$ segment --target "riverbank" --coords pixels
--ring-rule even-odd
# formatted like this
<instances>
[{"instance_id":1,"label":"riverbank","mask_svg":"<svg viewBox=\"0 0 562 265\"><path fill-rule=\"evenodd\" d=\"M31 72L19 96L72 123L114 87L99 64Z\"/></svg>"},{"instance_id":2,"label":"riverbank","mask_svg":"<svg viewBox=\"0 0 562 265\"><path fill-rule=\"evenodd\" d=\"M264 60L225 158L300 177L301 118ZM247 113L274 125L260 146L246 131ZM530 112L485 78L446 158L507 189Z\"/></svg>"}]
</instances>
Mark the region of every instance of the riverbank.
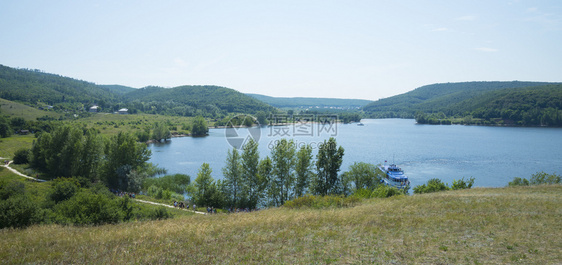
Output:
<instances>
[{"instance_id":1,"label":"riverbank","mask_svg":"<svg viewBox=\"0 0 562 265\"><path fill-rule=\"evenodd\" d=\"M213 216L191 215L169 220L126 223L91 227L82 227L51 225L35 226L21 230L5 229L0 231L0 255L5 263L210 263L239 263L260 264L272 262L298 264L321 263L435 264L440 263L511 264L515 263L536 264L556 264L562 260L562 242L559 238L562 198L562 185L508 188L483 188L369 200L359 206L348 208L317 210L272 209L240 215L219 215Z\"/></svg>"}]
</instances>

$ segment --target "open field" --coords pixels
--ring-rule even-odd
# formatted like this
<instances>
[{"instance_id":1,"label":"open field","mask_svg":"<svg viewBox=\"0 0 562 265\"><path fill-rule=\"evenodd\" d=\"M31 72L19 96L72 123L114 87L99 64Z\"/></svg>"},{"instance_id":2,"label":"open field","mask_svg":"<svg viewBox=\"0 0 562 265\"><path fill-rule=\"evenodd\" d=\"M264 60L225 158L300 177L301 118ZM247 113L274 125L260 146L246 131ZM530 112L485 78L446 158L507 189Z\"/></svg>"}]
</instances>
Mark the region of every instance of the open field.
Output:
<instances>
[{"instance_id":1,"label":"open field","mask_svg":"<svg viewBox=\"0 0 562 265\"><path fill-rule=\"evenodd\" d=\"M170 263L290 263L324 263L475 264L517 263L530 264L560 264L562 260L562 222L562 185L509 188L485 188L371 200L352 208L308 210L271 209L253 213L207 216L183 216L169 220L126 223L93 227L82 227L51 225L35 226L21 230L5 229L0 231L0 258L7 263L149 263L153 264Z\"/></svg>"},{"instance_id":2,"label":"open field","mask_svg":"<svg viewBox=\"0 0 562 265\"><path fill-rule=\"evenodd\" d=\"M193 118L191 117L169 116L146 114L129 114L125 115L102 113L98 113L90 116L90 117L78 119L67 122L73 126L77 126L98 129L102 134L111 135L116 134L119 132L128 132L143 131L146 129L152 129L155 122L163 123L170 126L170 131L176 132L189 131L189 128L185 128L191 125Z\"/></svg>"},{"instance_id":3,"label":"open field","mask_svg":"<svg viewBox=\"0 0 562 265\"><path fill-rule=\"evenodd\" d=\"M34 135L29 134L27 135L13 135L9 137L5 138L0 138L0 157L5 158L13 158L14 152L22 148L31 148L33 143L35 139Z\"/></svg>"},{"instance_id":4,"label":"open field","mask_svg":"<svg viewBox=\"0 0 562 265\"><path fill-rule=\"evenodd\" d=\"M46 116L57 119L62 115L53 111L45 111L34 108L21 103L15 102L0 98L0 109L3 114L10 118L14 117L23 118L27 120L36 120L37 118Z\"/></svg>"}]
</instances>

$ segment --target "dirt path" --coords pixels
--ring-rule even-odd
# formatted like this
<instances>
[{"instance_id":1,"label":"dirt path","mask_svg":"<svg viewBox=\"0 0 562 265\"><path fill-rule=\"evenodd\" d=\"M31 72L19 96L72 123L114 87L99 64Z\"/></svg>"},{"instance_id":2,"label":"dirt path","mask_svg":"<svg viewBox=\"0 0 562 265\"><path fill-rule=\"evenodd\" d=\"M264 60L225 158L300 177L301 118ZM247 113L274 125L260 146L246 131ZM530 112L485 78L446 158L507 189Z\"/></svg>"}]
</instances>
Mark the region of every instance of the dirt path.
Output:
<instances>
[{"instance_id":1,"label":"dirt path","mask_svg":"<svg viewBox=\"0 0 562 265\"><path fill-rule=\"evenodd\" d=\"M45 180L43 180L31 177L21 173L18 171L14 169L9 166L13 161L9 161L9 163L2 166L4 167L13 172L13 173L26 178L39 182L45 182Z\"/></svg>"},{"instance_id":2,"label":"dirt path","mask_svg":"<svg viewBox=\"0 0 562 265\"><path fill-rule=\"evenodd\" d=\"M149 204L163 206L170 208L178 208L171 205L170 205L159 203L148 201L137 199L133 199L136 201ZM203 212L193 211L194 212L198 214L203 214L203 215L207 214ZM181 209L185 211L191 211L186 209L185 209Z\"/></svg>"},{"instance_id":3,"label":"dirt path","mask_svg":"<svg viewBox=\"0 0 562 265\"><path fill-rule=\"evenodd\" d=\"M46 182L46 180L45 180L34 178L30 176L25 175L14 169L9 166L13 161L9 161L9 163L7 164L2 165L2 167L4 167L13 172L13 173L26 178L39 182ZM136 199L132 199L134 200L143 203L149 204L162 206L170 208L175 208L174 206L161 203L152 202L143 200ZM207 214L203 212L193 211L194 212L198 214L203 214L203 215ZM190 210L184 209L182 210L186 211L188 211ZM0 162L2 159L3 158L0 158Z\"/></svg>"}]
</instances>

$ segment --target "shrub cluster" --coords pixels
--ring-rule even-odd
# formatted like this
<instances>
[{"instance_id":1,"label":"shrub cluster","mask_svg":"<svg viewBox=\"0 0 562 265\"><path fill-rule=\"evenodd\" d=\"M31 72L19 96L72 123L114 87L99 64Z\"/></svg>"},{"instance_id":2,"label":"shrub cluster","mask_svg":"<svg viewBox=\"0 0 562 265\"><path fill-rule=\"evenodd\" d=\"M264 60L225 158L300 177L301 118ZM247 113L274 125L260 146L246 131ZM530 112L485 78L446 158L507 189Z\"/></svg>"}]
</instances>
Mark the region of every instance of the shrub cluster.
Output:
<instances>
[{"instance_id":1,"label":"shrub cluster","mask_svg":"<svg viewBox=\"0 0 562 265\"><path fill-rule=\"evenodd\" d=\"M27 191L25 183L18 181L0 181L0 228L10 227L19 228L41 223L51 223L81 225L96 225L117 223L131 220L160 219L173 217L164 207L156 208L134 203L127 196L119 197L110 192L104 185L98 184L88 188L81 187L77 180L70 178L59 178L52 182L48 191L38 197L36 192Z\"/></svg>"},{"instance_id":2,"label":"shrub cluster","mask_svg":"<svg viewBox=\"0 0 562 265\"><path fill-rule=\"evenodd\" d=\"M544 172L537 172L531 176L530 180L524 179L526 178L521 178L517 177L513 179L513 181L508 183L508 186L521 186L538 185L542 185L561 184L562 182L562 176L554 174L548 174Z\"/></svg>"},{"instance_id":3,"label":"shrub cluster","mask_svg":"<svg viewBox=\"0 0 562 265\"><path fill-rule=\"evenodd\" d=\"M474 182L474 178L472 176L470 179L465 181L464 178L458 180L454 180L452 186L450 187L445 183L444 183L439 179L435 178L431 179L425 184L419 185L413 188L414 194L418 194L435 192L451 190L469 189L473 186Z\"/></svg>"}]
</instances>

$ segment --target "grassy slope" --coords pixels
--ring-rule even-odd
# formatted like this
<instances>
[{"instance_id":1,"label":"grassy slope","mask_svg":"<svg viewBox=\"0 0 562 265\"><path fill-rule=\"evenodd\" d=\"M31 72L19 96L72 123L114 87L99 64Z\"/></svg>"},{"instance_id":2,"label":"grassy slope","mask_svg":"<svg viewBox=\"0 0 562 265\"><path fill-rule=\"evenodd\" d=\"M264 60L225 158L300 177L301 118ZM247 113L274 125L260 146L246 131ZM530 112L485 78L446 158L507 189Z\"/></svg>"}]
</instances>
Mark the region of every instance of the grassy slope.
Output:
<instances>
[{"instance_id":1,"label":"grassy slope","mask_svg":"<svg viewBox=\"0 0 562 265\"><path fill-rule=\"evenodd\" d=\"M31 148L32 144L35 139L34 135L29 134L27 135L13 135L7 138L0 138L0 157L5 158L12 158L16 151L22 148Z\"/></svg>"},{"instance_id":2,"label":"grassy slope","mask_svg":"<svg viewBox=\"0 0 562 265\"><path fill-rule=\"evenodd\" d=\"M27 120L36 120L37 118L46 116L58 119L61 115L52 111L45 111L41 110L19 103L0 98L0 104L1 114L11 118L15 117L19 118L23 118Z\"/></svg>"},{"instance_id":3,"label":"grassy slope","mask_svg":"<svg viewBox=\"0 0 562 265\"><path fill-rule=\"evenodd\" d=\"M560 238L562 210L562 185L512 188L485 188L373 200L356 207L344 209L310 210L273 209L247 214L208 216L187 216L166 221L140 222L94 227L64 227L55 225L35 226L22 230L0 230L0 259L7 263L242 263L395 263L403 264L420 263L447 263L451 264L470 263L510 263L549 264L562 262L562 242Z\"/></svg>"}]
</instances>

